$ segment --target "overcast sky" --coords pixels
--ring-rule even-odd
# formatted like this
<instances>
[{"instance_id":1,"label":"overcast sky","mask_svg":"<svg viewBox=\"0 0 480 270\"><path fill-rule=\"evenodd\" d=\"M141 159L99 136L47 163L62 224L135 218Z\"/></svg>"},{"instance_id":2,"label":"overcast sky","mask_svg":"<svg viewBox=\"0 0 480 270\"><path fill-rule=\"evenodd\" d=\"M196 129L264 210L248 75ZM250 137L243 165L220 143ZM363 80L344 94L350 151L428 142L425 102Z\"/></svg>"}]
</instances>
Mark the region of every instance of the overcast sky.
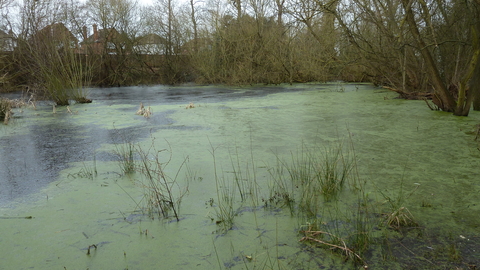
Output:
<instances>
[{"instance_id":1,"label":"overcast sky","mask_svg":"<svg viewBox=\"0 0 480 270\"><path fill-rule=\"evenodd\" d=\"M139 4L146 5L150 5L152 4L154 0L138 0Z\"/></svg>"}]
</instances>

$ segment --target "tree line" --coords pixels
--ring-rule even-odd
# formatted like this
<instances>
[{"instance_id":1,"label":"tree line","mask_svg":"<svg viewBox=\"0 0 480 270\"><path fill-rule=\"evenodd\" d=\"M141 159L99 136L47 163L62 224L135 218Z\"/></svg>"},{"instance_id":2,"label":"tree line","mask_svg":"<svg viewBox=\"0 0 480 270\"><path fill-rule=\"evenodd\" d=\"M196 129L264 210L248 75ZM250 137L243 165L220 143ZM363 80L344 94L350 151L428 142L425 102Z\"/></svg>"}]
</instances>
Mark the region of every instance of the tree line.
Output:
<instances>
[{"instance_id":1,"label":"tree line","mask_svg":"<svg viewBox=\"0 0 480 270\"><path fill-rule=\"evenodd\" d=\"M1 80L3 87L28 86L53 95L61 88L81 89L85 85L104 86L146 84L173 84L185 82L237 84L270 84L335 80L372 82L398 92L405 97L428 98L430 108L452 112L456 115L468 115L472 103L475 110L480 110L480 66L478 60L480 53L480 0L453 1L448 0L190 0L183 2L171 0L157 0L150 6L141 6L134 0L0 0L2 38ZM4 46L10 37L14 48Z\"/></svg>"}]
</instances>

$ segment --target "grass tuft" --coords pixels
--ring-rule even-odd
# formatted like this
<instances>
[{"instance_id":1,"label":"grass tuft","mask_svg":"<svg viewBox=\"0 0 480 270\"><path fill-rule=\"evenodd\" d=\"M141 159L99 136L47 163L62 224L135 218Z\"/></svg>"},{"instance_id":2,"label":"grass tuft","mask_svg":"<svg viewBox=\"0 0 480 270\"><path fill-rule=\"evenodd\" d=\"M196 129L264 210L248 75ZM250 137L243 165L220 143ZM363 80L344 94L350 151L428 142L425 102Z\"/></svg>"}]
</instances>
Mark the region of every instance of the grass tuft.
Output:
<instances>
[{"instance_id":1,"label":"grass tuft","mask_svg":"<svg viewBox=\"0 0 480 270\"><path fill-rule=\"evenodd\" d=\"M188 157L183 160L174 177L170 177L166 174L165 169L171 160L171 149L169 152L168 159L165 163L161 161L161 155L167 151L166 149L158 150L155 147L155 141L153 137L152 143L149 149L145 150L138 146L136 150L140 158L139 165L135 168L145 177L140 183L144 190L144 198L146 202L146 209L150 217L154 217L157 214L163 218L167 218L173 216L178 222L180 219L179 213L181 201L183 197L188 191L188 186L181 188L178 183L178 177L180 172L188 160Z\"/></svg>"}]
</instances>

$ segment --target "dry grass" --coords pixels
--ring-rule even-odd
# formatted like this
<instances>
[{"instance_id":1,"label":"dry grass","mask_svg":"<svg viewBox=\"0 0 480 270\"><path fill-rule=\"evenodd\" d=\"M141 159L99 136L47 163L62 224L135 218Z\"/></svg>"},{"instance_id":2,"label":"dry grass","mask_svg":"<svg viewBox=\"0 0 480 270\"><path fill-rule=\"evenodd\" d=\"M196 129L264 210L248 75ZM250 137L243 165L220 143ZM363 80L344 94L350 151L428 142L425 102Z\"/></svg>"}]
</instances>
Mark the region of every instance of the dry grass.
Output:
<instances>
[{"instance_id":1,"label":"dry grass","mask_svg":"<svg viewBox=\"0 0 480 270\"><path fill-rule=\"evenodd\" d=\"M0 101L0 119L2 119L4 120L4 124L8 124L8 122L11 116L11 111L12 107L11 100L10 100L6 98L1 98Z\"/></svg>"},{"instance_id":2,"label":"dry grass","mask_svg":"<svg viewBox=\"0 0 480 270\"><path fill-rule=\"evenodd\" d=\"M317 230L313 230L310 225L307 230L303 231L304 235L299 241L305 241L317 243L330 247L332 249L341 251L345 256L346 259L350 259L358 263L361 263L366 270L368 267L367 263L363 259L363 258L352 249L348 247L345 241L341 238L335 235L328 232ZM324 239L323 240L324 236L327 236L328 240Z\"/></svg>"},{"instance_id":3,"label":"dry grass","mask_svg":"<svg viewBox=\"0 0 480 270\"><path fill-rule=\"evenodd\" d=\"M415 219L411 213L408 209L408 208L402 206L397 209L394 209L391 213L385 214L386 218L385 223L386 224L390 227L396 230L398 230L403 227L416 227L420 225L415 221Z\"/></svg>"}]
</instances>

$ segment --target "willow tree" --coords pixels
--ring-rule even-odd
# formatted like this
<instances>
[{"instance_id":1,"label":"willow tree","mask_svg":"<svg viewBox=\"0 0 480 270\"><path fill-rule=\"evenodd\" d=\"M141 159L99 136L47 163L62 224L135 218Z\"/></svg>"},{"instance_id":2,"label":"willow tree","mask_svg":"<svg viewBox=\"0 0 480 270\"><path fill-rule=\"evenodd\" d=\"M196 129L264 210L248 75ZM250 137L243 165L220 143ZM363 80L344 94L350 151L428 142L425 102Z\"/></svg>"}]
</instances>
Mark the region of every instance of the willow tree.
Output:
<instances>
[{"instance_id":1,"label":"willow tree","mask_svg":"<svg viewBox=\"0 0 480 270\"><path fill-rule=\"evenodd\" d=\"M398 89L403 92L428 92L432 93L434 103L439 109L459 115L467 115L478 88L472 87L468 89L469 83L478 69L476 68L478 60L478 31L474 25L477 23L479 3L470 1L452 1L446 2L438 0L433 1L407 0L398 1L388 0L354 0L347 4L342 2L336 8L331 6L337 1L333 0L326 2L315 0L318 5L317 10L333 14L344 35L355 50L357 59L372 73L372 77L380 84ZM339 51L343 54L351 49L346 48Z\"/></svg>"},{"instance_id":2,"label":"willow tree","mask_svg":"<svg viewBox=\"0 0 480 270\"><path fill-rule=\"evenodd\" d=\"M17 47L15 51L15 59L20 75L26 78L25 84L29 85L32 90L37 91L56 102L57 105L68 105L70 100L74 99L81 102L88 102L85 91L83 91L85 85L89 84L90 76L90 70L88 66L77 54L78 46L78 39L65 24L69 20L65 8L66 1L32 1L26 0L20 8L20 30Z\"/></svg>"},{"instance_id":3,"label":"willow tree","mask_svg":"<svg viewBox=\"0 0 480 270\"><path fill-rule=\"evenodd\" d=\"M402 4L405 12L405 20L409 27L410 33L415 40L417 49L421 54L428 72L434 92L433 102L441 109L459 116L468 116L474 95L474 88L467 92L467 86L475 71L480 52L478 34L475 27L465 29L452 27L461 20L454 21L455 18L450 16L449 12L455 14L457 10L463 12L465 18L472 19L474 15L468 10L478 8L478 4L466 2L453 2L450 11L440 12L443 16L435 23L433 14L431 14L432 6L428 6L426 2L419 1L416 9L410 0L402 0ZM469 36L469 40L461 40L461 36L454 36L453 42L457 44L458 52L455 59L448 55L438 55L437 57L443 57L456 62L455 70L454 74L460 74L451 77L449 82L447 76L442 76L438 59L435 59L434 48L440 46L439 38L445 38L445 36L441 37L436 33L435 28L444 25L449 26L453 30L461 31L463 35ZM463 42L469 42L470 47L469 51L465 51ZM430 35L431 42L427 44L427 39L426 35ZM424 24L426 28L422 29L418 23ZM439 9L444 7L442 5L438 5Z\"/></svg>"}]
</instances>

